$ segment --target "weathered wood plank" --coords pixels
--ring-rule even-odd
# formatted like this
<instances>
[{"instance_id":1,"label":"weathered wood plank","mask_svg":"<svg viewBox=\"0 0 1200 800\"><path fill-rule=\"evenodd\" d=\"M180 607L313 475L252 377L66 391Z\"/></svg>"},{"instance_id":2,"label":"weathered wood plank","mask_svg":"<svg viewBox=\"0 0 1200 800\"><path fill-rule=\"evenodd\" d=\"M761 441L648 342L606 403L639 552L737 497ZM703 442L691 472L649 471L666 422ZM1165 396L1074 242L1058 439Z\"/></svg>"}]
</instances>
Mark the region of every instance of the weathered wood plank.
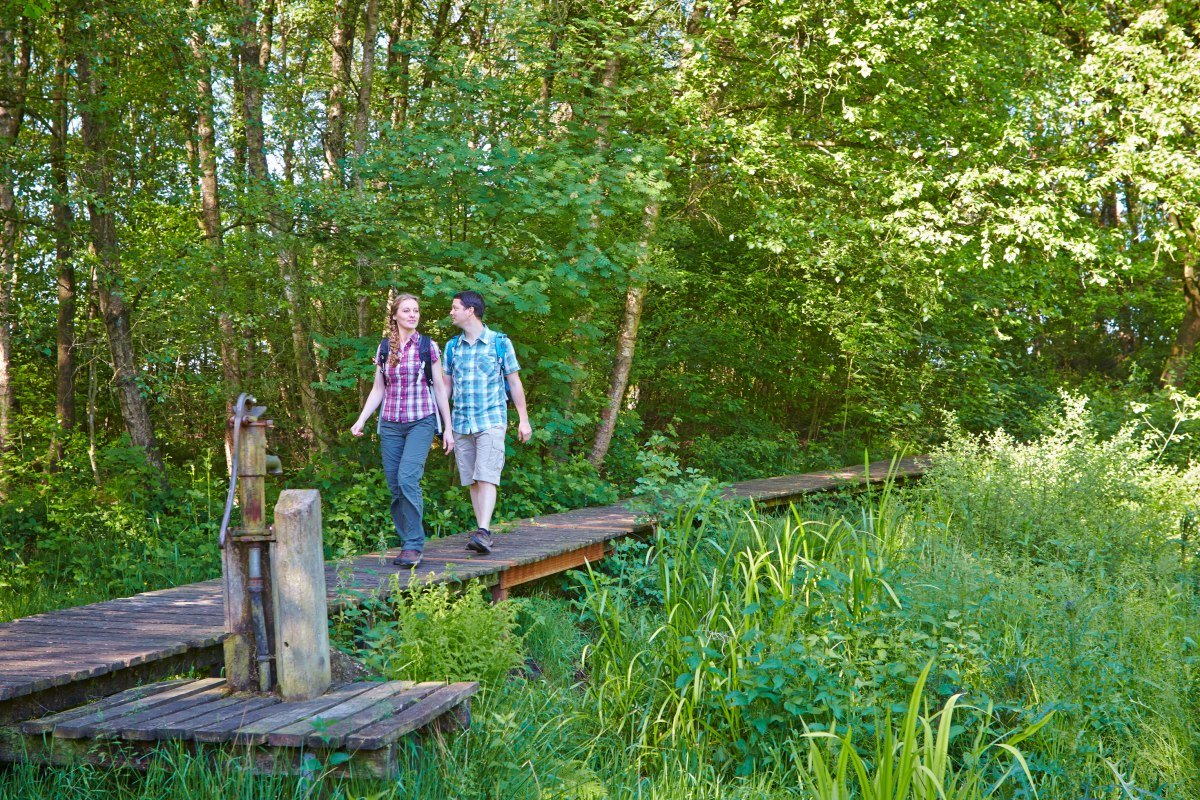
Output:
<instances>
[{"instance_id":1,"label":"weathered wood plank","mask_svg":"<svg viewBox=\"0 0 1200 800\"><path fill-rule=\"evenodd\" d=\"M270 733L277 729L316 715L379 684L357 683L335 689L316 699L299 703L280 704L275 713L237 727L228 739L240 744L263 744Z\"/></svg>"},{"instance_id":2,"label":"weathered wood plank","mask_svg":"<svg viewBox=\"0 0 1200 800\"><path fill-rule=\"evenodd\" d=\"M120 717L134 714L180 697L186 696L204 691L214 686L224 684L223 679L212 678L197 680L109 709L103 709L91 714L87 714L55 726L53 732L57 738L77 739L91 736L97 727Z\"/></svg>"},{"instance_id":3,"label":"weathered wood plank","mask_svg":"<svg viewBox=\"0 0 1200 800\"><path fill-rule=\"evenodd\" d=\"M270 696L271 703L252 708L248 707L240 710L235 714L202 720L194 721L189 731L191 738L198 742L215 743L230 741L236 729L278 713L278 707L282 702L276 697Z\"/></svg>"},{"instance_id":4,"label":"weathered wood plank","mask_svg":"<svg viewBox=\"0 0 1200 800\"><path fill-rule=\"evenodd\" d=\"M95 726L94 738L137 738L128 734L139 729L156 726L160 720L167 718L175 718L182 714L198 717L208 705L220 701L229 695L229 689L224 680L204 690L157 704L150 708L103 722Z\"/></svg>"},{"instance_id":5,"label":"weathered wood plank","mask_svg":"<svg viewBox=\"0 0 1200 800\"><path fill-rule=\"evenodd\" d=\"M179 679L165 682L134 687L88 705L40 718L20 723L19 728L23 734L41 734L51 732L55 725L73 720L86 715L112 708L148 695L190 682L190 679Z\"/></svg>"},{"instance_id":6,"label":"weathered wood plank","mask_svg":"<svg viewBox=\"0 0 1200 800\"><path fill-rule=\"evenodd\" d=\"M431 722L439 716L473 695L478 689L478 683L456 683L436 690L417 704L394 716L369 725L346 736L345 747L351 750L383 748L405 735Z\"/></svg>"},{"instance_id":7,"label":"weathered wood plank","mask_svg":"<svg viewBox=\"0 0 1200 800\"><path fill-rule=\"evenodd\" d=\"M233 727L252 721L251 714L263 712L280 704L281 700L276 695L252 696L240 694L233 694L220 701L208 703L201 713L190 717L173 720L155 720L153 724L142 727L133 739L160 740L176 739L195 740L198 730L220 723L228 722Z\"/></svg>"},{"instance_id":8,"label":"weathered wood plank","mask_svg":"<svg viewBox=\"0 0 1200 800\"><path fill-rule=\"evenodd\" d=\"M441 682L425 682L410 685L407 689L370 705L359 711L317 731L310 733L303 743L306 747L324 749L340 749L344 747L347 736L367 726L401 712L422 701L438 689L447 685Z\"/></svg>"},{"instance_id":9,"label":"weathered wood plank","mask_svg":"<svg viewBox=\"0 0 1200 800\"><path fill-rule=\"evenodd\" d=\"M164 713L139 721L132 719L119 721L120 729L120 738L133 741L155 741L171 739L191 739L193 731L197 726L256 708L262 708L278 705L280 701L274 696L257 696L224 692L214 698L210 697L170 713Z\"/></svg>"},{"instance_id":10,"label":"weathered wood plank","mask_svg":"<svg viewBox=\"0 0 1200 800\"><path fill-rule=\"evenodd\" d=\"M275 729L267 736L266 743L272 746L301 746L307 737L365 709L378 705L392 696L404 691L412 686L412 682L394 681L374 685L356 696L316 714Z\"/></svg>"}]
</instances>

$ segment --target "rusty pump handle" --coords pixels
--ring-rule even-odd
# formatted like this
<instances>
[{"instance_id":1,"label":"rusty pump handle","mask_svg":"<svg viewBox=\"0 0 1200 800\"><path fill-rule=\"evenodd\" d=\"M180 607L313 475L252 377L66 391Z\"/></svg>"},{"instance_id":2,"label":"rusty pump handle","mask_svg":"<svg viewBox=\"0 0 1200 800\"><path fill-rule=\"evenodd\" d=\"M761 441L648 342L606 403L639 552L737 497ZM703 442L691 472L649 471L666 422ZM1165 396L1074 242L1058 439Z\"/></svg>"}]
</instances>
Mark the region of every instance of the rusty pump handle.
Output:
<instances>
[{"instance_id":1,"label":"rusty pump handle","mask_svg":"<svg viewBox=\"0 0 1200 800\"><path fill-rule=\"evenodd\" d=\"M236 491L239 468L240 432L243 422L250 414L247 408L248 403L251 407L257 401L253 396L243 391L236 400L232 422L233 427L230 483L220 528L219 541L219 547L224 548L226 543L228 527Z\"/></svg>"}]
</instances>

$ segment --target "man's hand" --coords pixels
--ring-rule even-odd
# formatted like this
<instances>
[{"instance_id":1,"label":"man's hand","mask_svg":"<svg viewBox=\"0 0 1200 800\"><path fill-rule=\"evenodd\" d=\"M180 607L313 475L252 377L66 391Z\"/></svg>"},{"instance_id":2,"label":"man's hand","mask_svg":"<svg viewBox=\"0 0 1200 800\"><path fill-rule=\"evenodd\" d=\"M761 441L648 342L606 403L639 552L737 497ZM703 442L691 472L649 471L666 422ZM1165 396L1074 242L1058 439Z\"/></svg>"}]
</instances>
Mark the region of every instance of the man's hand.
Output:
<instances>
[{"instance_id":1,"label":"man's hand","mask_svg":"<svg viewBox=\"0 0 1200 800\"><path fill-rule=\"evenodd\" d=\"M349 431L356 437L361 437L363 434L364 422L361 420L355 422Z\"/></svg>"},{"instance_id":2,"label":"man's hand","mask_svg":"<svg viewBox=\"0 0 1200 800\"><path fill-rule=\"evenodd\" d=\"M532 436L532 428L528 420L520 422L518 429L518 438L523 443L529 442Z\"/></svg>"},{"instance_id":3,"label":"man's hand","mask_svg":"<svg viewBox=\"0 0 1200 800\"><path fill-rule=\"evenodd\" d=\"M448 427L444 432L442 437L443 449L446 454L453 452L455 440L452 432Z\"/></svg>"}]
</instances>

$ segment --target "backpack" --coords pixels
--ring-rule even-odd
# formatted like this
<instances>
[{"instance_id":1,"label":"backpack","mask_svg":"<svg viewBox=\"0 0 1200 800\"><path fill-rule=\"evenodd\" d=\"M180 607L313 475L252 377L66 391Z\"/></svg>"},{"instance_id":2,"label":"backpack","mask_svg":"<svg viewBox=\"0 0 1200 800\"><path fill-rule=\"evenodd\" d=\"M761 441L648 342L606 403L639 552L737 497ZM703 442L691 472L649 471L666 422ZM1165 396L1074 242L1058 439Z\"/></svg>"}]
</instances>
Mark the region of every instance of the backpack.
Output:
<instances>
[{"instance_id":1,"label":"backpack","mask_svg":"<svg viewBox=\"0 0 1200 800\"><path fill-rule=\"evenodd\" d=\"M509 338L504 334L493 330L494 337L495 353L500 380L504 388L507 404L512 407L513 402L510 388L504 374L504 366L505 344ZM445 359L449 362L452 357L452 352L461 338L462 334L458 334L450 339L446 344L444 352Z\"/></svg>"},{"instance_id":2,"label":"backpack","mask_svg":"<svg viewBox=\"0 0 1200 800\"><path fill-rule=\"evenodd\" d=\"M417 332L419 355L426 385L433 394L433 379L432 368L431 339ZM385 387L389 382L386 366L390 350L390 340L385 336L381 341L376 365L380 368ZM434 395L434 406L436 419L436 429L439 436L442 431L442 421L436 403L436 395Z\"/></svg>"}]
</instances>

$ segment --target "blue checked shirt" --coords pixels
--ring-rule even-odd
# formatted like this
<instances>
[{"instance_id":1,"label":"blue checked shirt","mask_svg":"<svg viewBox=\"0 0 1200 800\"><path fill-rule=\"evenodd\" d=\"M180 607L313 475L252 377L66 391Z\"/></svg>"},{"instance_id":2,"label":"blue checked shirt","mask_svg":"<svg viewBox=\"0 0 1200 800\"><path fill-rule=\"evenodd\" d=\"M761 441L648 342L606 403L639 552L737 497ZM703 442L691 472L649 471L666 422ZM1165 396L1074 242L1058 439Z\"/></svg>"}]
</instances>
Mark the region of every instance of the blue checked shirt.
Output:
<instances>
[{"instance_id":1,"label":"blue checked shirt","mask_svg":"<svg viewBox=\"0 0 1200 800\"><path fill-rule=\"evenodd\" d=\"M505 377L520 370L511 341L506 337L502 338L503 370L499 361L495 339L497 334L485 325L479 338L471 345L461 333L444 350L444 367L453 384L452 428L458 434L474 434L488 429L507 425L507 398L505 388Z\"/></svg>"}]
</instances>

